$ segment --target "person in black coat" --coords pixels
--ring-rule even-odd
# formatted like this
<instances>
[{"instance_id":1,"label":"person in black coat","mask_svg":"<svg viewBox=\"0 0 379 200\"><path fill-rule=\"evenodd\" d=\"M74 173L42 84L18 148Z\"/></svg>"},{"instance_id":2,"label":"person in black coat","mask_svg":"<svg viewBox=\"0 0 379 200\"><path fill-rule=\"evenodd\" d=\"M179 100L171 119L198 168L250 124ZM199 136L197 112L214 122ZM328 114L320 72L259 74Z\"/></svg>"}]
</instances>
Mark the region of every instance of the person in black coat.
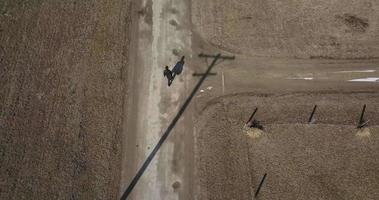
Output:
<instances>
[{"instance_id":1,"label":"person in black coat","mask_svg":"<svg viewBox=\"0 0 379 200\"><path fill-rule=\"evenodd\" d=\"M172 70L173 76L174 78L176 75L180 75L183 70L184 64L184 60L185 56L182 56L180 61L178 61Z\"/></svg>"},{"instance_id":2,"label":"person in black coat","mask_svg":"<svg viewBox=\"0 0 379 200\"><path fill-rule=\"evenodd\" d=\"M168 86L169 86L171 85L174 78L172 72L168 67L169 66L165 66L164 75L164 77L167 77L168 82Z\"/></svg>"},{"instance_id":3,"label":"person in black coat","mask_svg":"<svg viewBox=\"0 0 379 200\"><path fill-rule=\"evenodd\" d=\"M168 67L169 66L165 66L164 75L168 80L168 85L169 87L172 83L176 75L180 75L182 73L184 65L184 56L182 56L180 62L179 60L171 71Z\"/></svg>"}]
</instances>

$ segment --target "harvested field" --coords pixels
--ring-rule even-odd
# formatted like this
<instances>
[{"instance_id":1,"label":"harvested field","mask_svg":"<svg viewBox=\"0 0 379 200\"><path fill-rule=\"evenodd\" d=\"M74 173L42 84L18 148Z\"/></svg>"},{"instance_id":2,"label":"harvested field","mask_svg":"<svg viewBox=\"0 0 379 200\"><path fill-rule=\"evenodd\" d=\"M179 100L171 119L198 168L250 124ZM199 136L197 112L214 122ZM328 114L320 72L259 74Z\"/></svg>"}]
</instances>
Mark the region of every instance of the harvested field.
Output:
<instances>
[{"instance_id":1,"label":"harvested field","mask_svg":"<svg viewBox=\"0 0 379 200\"><path fill-rule=\"evenodd\" d=\"M47 199L117 199L120 178L121 152L121 124L126 72L127 37L128 23L128 4L123 1L52 1L34 0L30 1L10 0L1 0L0 5L0 153L0 199Z\"/></svg>"},{"instance_id":2,"label":"harvested field","mask_svg":"<svg viewBox=\"0 0 379 200\"><path fill-rule=\"evenodd\" d=\"M199 179L199 199L251 199L258 186L263 174L267 173L267 179L260 193L260 199L374 199L379 196L378 166L379 130L378 106L377 102L378 94L299 94L281 95L255 95L250 96L236 95L231 97L219 98L205 108L198 121L196 127L198 131L196 136L197 146L196 157L197 175ZM360 116L362 102L367 103L369 108L365 118L370 120L370 127L360 130L355 128ZM256 106L258 110L254 118L260 120L264 128L263 131L244 127L245 123ZM307 124L308 117L312 110L314 104L320 106L315 115L317 120L312 124ZM342 98L344 103L340 103Z\"/></svg>"},{"instance_id":3,"label":"harvested field","mask_svg":"<svg viewBox=\"0 0 379 200\"><path fill-rule=\"evenodd\" d=\"M210 1L194 0L192 4L193 21L196 26L195 29L208 43L227 51L240 54L247 54L253 56L276 57L319 58L350 59L379 57L379 28L378 19L379 2L372 0L356 0L352 1L344 0L319 1L309 0L287 0L283 1L269 0L239 1L220 0Z\"/></svg>"},{"instance_id":4,"label":"harvested field","mask_svg":"<svg viewBox=\"0 0 379 200\"><path fill-rule=\"evenodd\" d=\"M379 6L377 2L369 0L361 1L241 1L237 2L221 0L211 1L201 1L195 0L192 4L192 18L198 44L195 49L199 51L222 51L226 54L234 54L238 58L234 61L221 62L214 71L218 75L209 77L196 99L195 148L195 173L197 188L195 193L199 199L255 199L254 194L264 174L268 175L259 194L259 199L379 199L378 165L377 159L378 155L379 114L379 88L377 82L352 83L348 80L370 77L378 77L378 31L379 27L377 22ZM255 108L259 108L255 117L264 127L263 131L246 127L245 123ZM356 129L363 104L367 104L365 119L369 120L369 127L360 130ZM315 104L318 106L312 124L308 124L309 117ZM199 60L198 65L205 64Z\"/></svg>"}]
</instances>

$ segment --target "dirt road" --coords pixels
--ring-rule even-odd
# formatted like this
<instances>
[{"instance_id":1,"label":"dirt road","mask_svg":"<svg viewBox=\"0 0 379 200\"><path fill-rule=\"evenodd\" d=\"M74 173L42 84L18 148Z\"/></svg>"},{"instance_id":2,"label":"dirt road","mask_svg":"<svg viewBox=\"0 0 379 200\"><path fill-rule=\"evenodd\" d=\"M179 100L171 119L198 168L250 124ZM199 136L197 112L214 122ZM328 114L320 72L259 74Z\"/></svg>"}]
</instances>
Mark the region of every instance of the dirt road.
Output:
<instances>
[{"instance_id":1,"label":"dirt road","mask_svg":"<svg viewBox=\"0 0 379 200\"><path fill-rule=\"evenodd\" d=\"M130 66L131 72L129 76L131 81L128 91L128 105L124 111L127 115L124 125L125 134L123 159L120 194L123 192L143 162L154 147L165 129L178 111L180 106L189 93L191 78L191 59L192 55L191 48L191 27L189 7L189 1L173 1L165 0L152 2L148 0L144 1L135 1L132 9L134 23L133 28L131 49L136 49L130 53L131 62ZM192 122L190 112L183 116L181 121L164 144L136 186L129 199L188 199L192 194L192 180L193 150L193 139L191 126ZM182 55L186 56L183 74L176 77L171 87L167 87L167 81L163 76L163 69L167 64L171 69Z\"/></svg>"}]
</instances>

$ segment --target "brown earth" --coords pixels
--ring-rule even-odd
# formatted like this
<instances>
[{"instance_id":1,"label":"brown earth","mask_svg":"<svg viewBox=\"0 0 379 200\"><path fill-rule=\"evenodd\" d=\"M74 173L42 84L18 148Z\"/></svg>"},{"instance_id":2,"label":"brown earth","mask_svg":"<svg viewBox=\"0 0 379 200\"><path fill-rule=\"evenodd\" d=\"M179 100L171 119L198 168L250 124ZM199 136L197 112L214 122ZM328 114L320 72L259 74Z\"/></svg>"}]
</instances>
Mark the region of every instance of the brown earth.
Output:
<instances>
[{"instance_id":1,"label":"brown earth","mask_svg":"<svg viewBox=\"0 0 379 200\"><path fill-rule=\"evenodd\" d=\"M239 1L219 0L209 1L196 0L192 1L192 17L195 29L207 42L222 49L233 53L246 54L254 56L275 57L320 58L350 59L361 58L379 58L379 26L378 22L379 14L379 2L374 0L335 0L325 1L303 0L286 0L282 1L272 0Z\"/></svg>"},{"instance_id":2,"label":"brown earth","mask_svg":"<svg viewBox=\"0 0 379 200\"><path fill-rule=\"evenodd\" d=\"M124 102L124 89L126 85L126 74L128 34L128 1L52 1L34 0L30 1L12 0L0 1L0 147L1 165L0 199L118 199L118 194L121 154L121 131L122 109Z\"/></svg>"},{"instance_id":3,"label":"brown earth","mask_svg":"<svg viewBox=\"0 0 379 200\"><path fill-rule=\"evenodd\" d=\"M210 62L194 58L198 52L236 54L237 60L218 62L213 71L217 76L208 76L190 106L135 189L132 198L165 199L251 199L263 174L269 174L259 197L264 199L378 199L378 164L376 160L378 143L378 83L347 83L349 79L379 76L378 13L379 5L375 0L336 1L238 1L160 1L155 4L151 1L101 1L81 2L72 0L63 2L37 0L27 1L0 1L0 147L1 165L0 199L118 199L160 136L158 130L164 130L198 79L190 75L191 71L201 73ZM186 53L186 76L182 76L169 91L157 72L165 64L174 62L176 57ZM262 132L244 127L245 122L255 107L259 107L257 117L266 129ZM368 104L366 118L370 120L368 129L357 132L356 125L363 104ZM319 105L313 125L305 124L314 104ZM344 70L368 70L376 71L372 73L335 73ZM311 77L311 81L291 79ZM145 129L153 126L154 132Z\"/></svg>"},{"instance_id":4,"label":"brown earth","mask_svg":"<svg viewBox=\"0 0 379 200\"><path fill-rule=\"evenodd\" d=\"M259 195L260 199L375 199L379 197L378 189L379 185L378 157L379 127L377 93L339 94L299 93L297 94L273 95L264 94L234 95L215 99L205 107L201 108L202 112L196 126L197 156L196 160L200 187L199 194L200 199L251 199L265 173L269 174ZM264 127L263 131L244 127L245 123L256 106L260 108L254 118L260 120ZM360 115L362 103L367 103L368 107L365 118L370 120L370 127L360 130L355 128ZM309 115L313 107L313 103L319 106L313 124L307 124Z\"/></svg>"},{"instance_id":5,"label":"brown earth","mask_svg":"<svg viewBox=\"0 0 379 200\"><path fill-rule=\"evenodd\" d=\"M230 61L220 61L212 71L217 74L207 78L196 97L194 102L195 124L195 196L199 199L254 199L254 194L264 174L267 173L267 178L257 199L379 199L378 165L377 158L378 145L379 107L377 102L379 98L379 86L376 81L371 83L347 82L353 79L369 77L379 77L378 58L377 16L378 4L373 1L283 1L196 1L192 1L192 20L194 24L194 52L221 52L228 55L235 54L236 60ZM263 123L264 131L244 127L245 123L257 106L258 110L255 118ZM356 128L363 104L367 104L366 119L370 120L368 128L360 130ZM195 71L204 71L211 60L197 59ZM318 106L313 124L306 123L315 103ZM355 70L371 70L371 73L351 72Z\"/></svg>"},{"instance_id":6,"label":"brown earth","mask_svg":"<svg viewBox=\"0 0 379 200\"><path fill-rule=\"evenodd\" d=\"M378 72L368 73L334 73L340 71L369 69L378 70L378 60L354 60L282 59L257 58L243 55L237 55L236 60L219 62L213 71L217 75L208 77L195 99L195 182L197 186L195 193L199 199L252 199L262 176L267 173L267 178L259 195L261 199L378 199L377 165L378 122L378 93L379 85L375 83L355 83L346 81L355 78L373 76L378 76ZM264 125L264 133L243 126L257 106L258 110L255 118ZM363 104L367 104L365 118L370 120L369 128L359 132L356 127ZM308 125L309 116L315 104L318 105L314 124ZM292 77L312 77L312 80L304 80L288 79ZM199 49L214 50L214 48L203 44ZM199 66L205 65L204 60L197 60Z\"/></svg>"}]
</instances>

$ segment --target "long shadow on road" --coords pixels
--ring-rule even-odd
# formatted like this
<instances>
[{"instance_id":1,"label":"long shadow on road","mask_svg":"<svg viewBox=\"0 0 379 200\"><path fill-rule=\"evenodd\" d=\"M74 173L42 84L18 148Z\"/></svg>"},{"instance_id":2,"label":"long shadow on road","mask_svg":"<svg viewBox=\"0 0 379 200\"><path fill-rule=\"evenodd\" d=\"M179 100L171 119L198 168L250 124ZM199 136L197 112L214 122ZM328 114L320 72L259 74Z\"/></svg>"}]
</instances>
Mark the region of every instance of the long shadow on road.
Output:
<instances>
[{"instance_id":1,"label":"long shadow on road","mask_svg":"<svg viewBox=\"0 0 379 200\"><path fill-rule=\"evenodd\" d=\"M213 57L214 59L208 68L194 88L190 95L180 109L162 136L159 141L156 145L134 177L124 193L123 194L120 199L124 200L128 197L139 180L160 148L161 146L165 141L181 116L184 112L194 96L206 78L218 59L220 58L227 59L234 59L234 57L221 57L221 54L217 54L216 56L206 56L209 57ZM199 56L203 55L204 56L205 55L201 54Z\"/></svg>"}]
</instances>

